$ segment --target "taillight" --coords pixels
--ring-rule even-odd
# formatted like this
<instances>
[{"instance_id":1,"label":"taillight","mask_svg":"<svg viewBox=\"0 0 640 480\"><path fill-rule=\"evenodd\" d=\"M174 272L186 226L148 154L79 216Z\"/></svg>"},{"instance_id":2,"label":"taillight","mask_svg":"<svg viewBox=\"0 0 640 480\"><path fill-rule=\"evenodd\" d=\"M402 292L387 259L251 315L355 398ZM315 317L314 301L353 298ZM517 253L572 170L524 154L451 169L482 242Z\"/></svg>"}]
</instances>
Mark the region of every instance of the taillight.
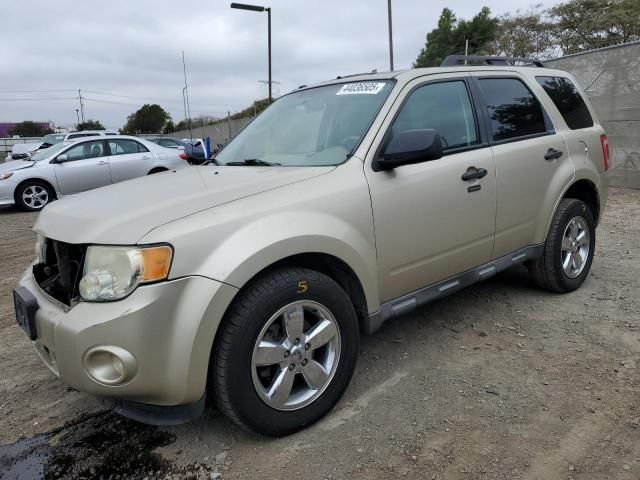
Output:
<instances>
[{"instance_id":1,"label":"taillight","mask_svg":"<svg viewBox=\"0 0 640 480\"><path fill-rule=\"evenodd\" d=\"M182 160L188 160L188 156L184 153L180 153L179 156Z\"/></svg>"},{"instance_id":2,"label":"taillight","mask_svg":"<svg viewBox=\"0 0 640 480\"><path fill-rule=\"evenodd\" d=\"M609 147L608 138L606 134L602 134L600 138L602 147L604 163L604 167L607 171L610 167L610 151Z\"/></svg>"}]
</instances>

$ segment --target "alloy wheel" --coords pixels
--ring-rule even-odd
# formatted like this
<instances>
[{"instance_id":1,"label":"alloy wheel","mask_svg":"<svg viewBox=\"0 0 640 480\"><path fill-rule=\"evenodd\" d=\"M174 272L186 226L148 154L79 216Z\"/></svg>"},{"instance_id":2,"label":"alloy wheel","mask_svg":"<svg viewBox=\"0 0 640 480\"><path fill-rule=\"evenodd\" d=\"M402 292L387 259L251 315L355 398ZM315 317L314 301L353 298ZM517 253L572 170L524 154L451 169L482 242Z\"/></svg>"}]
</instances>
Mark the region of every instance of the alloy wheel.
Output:
<instances>
[{"instance_id":1,"label":"alloy wheel","mask_svg":"<svg viewBox=\"0 0 640 480\"><path fill-rule=\"evenodd\" d=\"M338 324L331 312L324 306L316 302L305 300L291 303L277 311L267 322L258 336L252 353L252 378L254 387L262 400L272 408L285 411L295 410L305 407L320 397L332 380L340 359L341 342Z\"/></svg>"}]
</instances>

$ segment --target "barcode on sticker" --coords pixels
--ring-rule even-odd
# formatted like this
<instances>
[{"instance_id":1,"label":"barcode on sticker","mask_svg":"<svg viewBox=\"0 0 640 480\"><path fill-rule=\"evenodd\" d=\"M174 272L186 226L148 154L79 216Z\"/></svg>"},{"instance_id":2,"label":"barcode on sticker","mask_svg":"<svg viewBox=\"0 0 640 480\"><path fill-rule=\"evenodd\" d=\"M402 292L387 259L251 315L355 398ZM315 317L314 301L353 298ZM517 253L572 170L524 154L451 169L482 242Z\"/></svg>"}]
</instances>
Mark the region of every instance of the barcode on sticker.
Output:
<instances>
[{"instance_id":1,"label":"barcode on sticker","mask_svg":"<svg viewBox=\"0 0 640 480\"><path fill-rule=\"evenodd\" d=\"M369 94L378 94L384 87L386 83L372 82L357 82L359 83L344 84L338 91L335 95L346 95Z\"/></svg>"}]
</instances>

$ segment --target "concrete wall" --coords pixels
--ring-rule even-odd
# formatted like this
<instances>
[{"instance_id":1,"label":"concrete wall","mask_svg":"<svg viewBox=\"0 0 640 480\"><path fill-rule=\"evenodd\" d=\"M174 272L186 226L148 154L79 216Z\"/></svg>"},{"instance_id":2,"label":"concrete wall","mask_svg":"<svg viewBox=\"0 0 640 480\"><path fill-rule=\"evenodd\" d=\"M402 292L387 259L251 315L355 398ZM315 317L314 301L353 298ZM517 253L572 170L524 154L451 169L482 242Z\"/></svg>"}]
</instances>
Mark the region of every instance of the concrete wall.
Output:
<instances>
[{"instance_id":1,"label":"concrete wall","mask_svg":"<svg viewBox=\"0 0 640 480\"><path fill-rule=\"evenodd\" d=\"M585 91L608 135L612 152L612 169L610 173L612 186L640 189L640 41L628 44L600 49L564 57L544 62L551 68L557 68L567 71L573 75Z\"/></svg>"},{"instance_id":2,"label":"concrete wall","mask_svg":"<svg viewBox=\"0 0 640 480\"><path fill-rule=\"evenodd\" d=\"M224 145L252 120L252 117L245 117L238 119L234 119L229 122L226 120L222 121L216 125L200 126L193 125L193 138L204 138L208 136L211 137L211 144L215 149L215 145L220 144ZM176 138L190 138L190 134L189 130L183 130L166 135Z\"/></svg>"}]
</instances>

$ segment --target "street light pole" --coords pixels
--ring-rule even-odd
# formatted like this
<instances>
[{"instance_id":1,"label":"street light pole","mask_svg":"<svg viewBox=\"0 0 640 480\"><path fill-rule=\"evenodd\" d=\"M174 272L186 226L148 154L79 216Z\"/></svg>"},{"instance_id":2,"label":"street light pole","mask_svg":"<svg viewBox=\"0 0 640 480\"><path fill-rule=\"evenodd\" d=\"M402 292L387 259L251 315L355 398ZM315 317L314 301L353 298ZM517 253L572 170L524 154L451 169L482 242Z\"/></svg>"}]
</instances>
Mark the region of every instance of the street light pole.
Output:
<instances>
[{"instance_id":1,"label":"street light pole","mask_svg":"<svg viewBox=\"0 0 640 480\"><path fill-rule=\"evenodd\" d=\"M269 103L272 103L272 78L271 55L271 8L267 7L245 4L235 3L231 3L230 7L234 9L249 10L249 11L264 12L266 11L268 16L268 77L269 99Z\"/></svg>"},{"instance_id":2,"label":"street light pole","mask_svg":"<svg viewBox=\"0 0 640 480\"><path fill-rule=\"evenodd\" d=\"M388 0L388 23L389 45L390 71L394 71L393 47L392 19L392 11L391 0Z\"/></svg>"},{"instance_id":3,"label":"street light pole","mask_svg":"<svg viewBox=\"0 0 640 480\"><path fill-rule=\"evenodd\" d=\"M272 76L271 53L271 8L266 8L268 16L268 80L269 84L268 86L269 100L269 104L273 103L272 102Z\"/></svg>"}]
</instances>

